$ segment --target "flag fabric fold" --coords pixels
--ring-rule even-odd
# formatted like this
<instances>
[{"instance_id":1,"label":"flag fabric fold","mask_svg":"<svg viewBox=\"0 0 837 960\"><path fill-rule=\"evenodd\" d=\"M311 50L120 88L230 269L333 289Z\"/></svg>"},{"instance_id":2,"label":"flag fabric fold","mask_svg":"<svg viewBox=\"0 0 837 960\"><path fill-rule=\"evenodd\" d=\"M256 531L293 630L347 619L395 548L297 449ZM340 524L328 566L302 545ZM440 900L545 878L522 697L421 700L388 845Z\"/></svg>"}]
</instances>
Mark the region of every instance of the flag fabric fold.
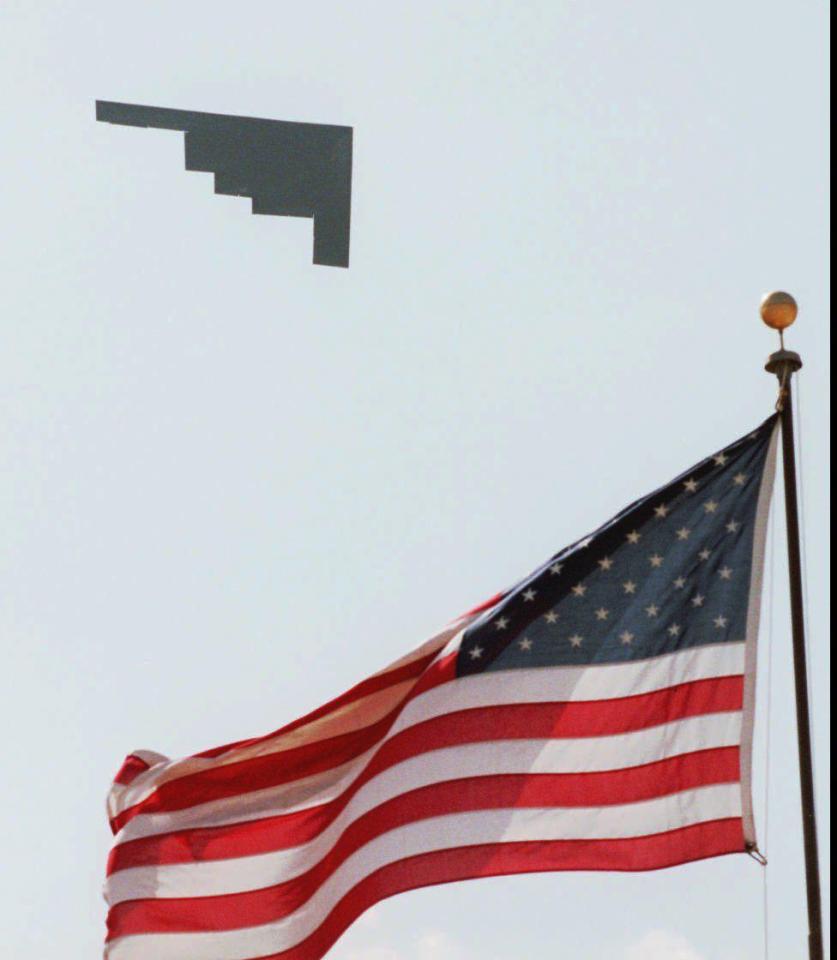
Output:
<instances>
[{"instance_id":1,"label":"flag fabric fold","mask_svg":"<svg viewBox=\"0 0 837 960\"><path fill-rule=\"evenodd\" d=\"M109 910L105 956L111 960L320 960L350 923L375 902L411 888L477 877L551 870L652 870L755 846L750 780L757 640L765 534L774 471L777 419L771 416L762 426L627 508L602 527L554 556L521 582L455 622L418 649L312 713L273 733L175 761L149 751L134 751L123 764L108 795L108 813L115 836L104 890Z\"/></svg>"}]
</instances>

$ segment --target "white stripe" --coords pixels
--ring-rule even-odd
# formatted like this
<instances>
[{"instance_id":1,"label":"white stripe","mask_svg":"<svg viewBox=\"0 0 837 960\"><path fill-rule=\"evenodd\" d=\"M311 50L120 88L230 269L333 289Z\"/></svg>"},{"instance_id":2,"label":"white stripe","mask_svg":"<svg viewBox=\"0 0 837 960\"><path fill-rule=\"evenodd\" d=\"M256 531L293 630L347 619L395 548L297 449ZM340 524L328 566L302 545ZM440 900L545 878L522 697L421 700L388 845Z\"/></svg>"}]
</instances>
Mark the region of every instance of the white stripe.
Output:
<instances>
[{"instance_id":1,"label":"white stripe","mask_svg":"<svg viewBox=\"0 0 837 960\"><path fill-rule=\"evenodd\" d=\"M553 774L604 771L633 767L694 751L736 745L740 740L741 712L730 712L693 717L631 733L602 737L500 741L468 744L432 751L413 757L379 774L361 788L338 818L316 838L296 847L248 857L124 869L108 877L104 895L111 906L130 899L192 897L236 893L271 886L303 874L327 855L352 822L385 802L411 790L466 777L517 774Z\"/></svg>"},{"instance_id":2,"label":"white stripe","mask_svg":"<svg viewBox=\"0 0 837 960\"><path fill-rule=\"evenodd\" d=\"M393 727L392 733L432 717L461 710L515 703L571 702L608 700L652 692L695 680L742 674L744 666L744 643L738 642L698 646L644 660L601 664L495 671L459 678L456 682L432 688L407 704Z\"/></svg>"},{"instance_id":3,"label":"white stripe","mask_svg":"<svg viewBox=\"0 0 837 960\"><path fill-rule=\"evenodd\" d=\"M528 670L498 671L461 678L431 689L408 702L388 733L387 739L421 722L459 710L524 703L591 701L643 694L691 681L743 674L745 652L743 643L725 643L695 647L647 660L574 667L545 667ZM276 805L296 784L287 784L241 797L226 798L167 813L137 815L119 832L117 842L195 827L217 826L296 810L329 801L344 791L363 770L380 745L342 767L337 780L332 770L305 779L304 799L291 806ZM238 810L250 811L239 817ZM322 791L317 790L317 782L322 783Z\"/></svg>"},{"instance_id":4,"label":"white stripe","mask_svg":"<svg viewBox=\"0 0 837 960\"><path fill-rule=\"evenodd\" d=\"M144 800L164 783L228 765L310 745L325 739L361 730L377 723L404 701L418 681L415 677L363 697L297 729L275 738L230 751L217 758L191 757L169 761L142 774L144 780L137 787L135 779L121 794L121 805L117 813Z\"/></svg>"},{"instance_id":5,"label":"white stripe","mask_svg":"<svg viewBox=\"0 0 837 960\"><path fill-rule=\"evenodd\" d=\"M365 877L388 864L429 852L479 844L524 841L545 841L578 838L595 839L632 838L663 832L698 823L741 816L739 784L710 786L636 804L584 809L529 809L488 811L449 815L407 825L375 839L346 860L301 909L278 922L242 929L210 933L129 935L111 942L106 953L109 960L207 960L247 960L286 950L300 943L320 926L343 896Z\"/></svg>"}]
</instances>

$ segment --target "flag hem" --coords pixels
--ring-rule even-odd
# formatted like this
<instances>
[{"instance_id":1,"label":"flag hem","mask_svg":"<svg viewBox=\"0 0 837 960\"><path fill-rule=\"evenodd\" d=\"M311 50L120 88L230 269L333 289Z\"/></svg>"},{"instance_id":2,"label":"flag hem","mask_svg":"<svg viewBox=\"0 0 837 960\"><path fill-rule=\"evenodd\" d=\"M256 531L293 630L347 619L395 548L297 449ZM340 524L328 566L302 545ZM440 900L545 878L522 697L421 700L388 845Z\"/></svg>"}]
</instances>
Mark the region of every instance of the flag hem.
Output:
<instances>
[{"instance_id":1,"label":"flag hem","mask_svg":"<svg viewBox=\"0 0 837 960\"><path fill-rule=\"evenodd\" d=\"M745 661L741 751L741 771L742 813L745 848L757 846L757 842L752 795L752 763L755 717L758 643L762 596L766 536L775 476L778 434L780 426L777 418L771 437L761 482L756 510L745 642Z\"/></svg>"}]
</instances>

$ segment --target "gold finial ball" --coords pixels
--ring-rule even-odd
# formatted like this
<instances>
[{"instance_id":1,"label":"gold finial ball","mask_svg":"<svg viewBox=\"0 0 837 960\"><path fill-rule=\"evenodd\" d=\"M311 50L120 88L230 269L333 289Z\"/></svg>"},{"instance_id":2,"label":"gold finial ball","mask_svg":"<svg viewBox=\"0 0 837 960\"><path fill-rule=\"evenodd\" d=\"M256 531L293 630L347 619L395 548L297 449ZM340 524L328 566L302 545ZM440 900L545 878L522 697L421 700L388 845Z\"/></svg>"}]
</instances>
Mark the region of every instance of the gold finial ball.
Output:
<instances>
[{"instance_id":1,"label":"gold finial ball","mask_svg":"<svg viewBox=\"0 0 837 960\"><path fill-rule=\"evenodd\" d=\"M779 331L783 331L794 323L797 317L798 306L794 297L783 291L768 293L762 300L760 309L763 322L769 327Z\"/></svg>"}]
</instances>

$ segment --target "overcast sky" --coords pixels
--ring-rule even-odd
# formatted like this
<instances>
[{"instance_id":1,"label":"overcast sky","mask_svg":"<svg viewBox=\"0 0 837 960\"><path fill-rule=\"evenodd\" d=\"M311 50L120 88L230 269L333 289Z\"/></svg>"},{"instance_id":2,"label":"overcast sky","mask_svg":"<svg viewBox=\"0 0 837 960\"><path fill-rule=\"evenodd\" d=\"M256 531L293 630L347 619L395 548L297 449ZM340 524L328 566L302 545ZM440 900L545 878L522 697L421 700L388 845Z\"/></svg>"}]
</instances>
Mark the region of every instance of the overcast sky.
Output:
<instances>
[{"instance_id":1,"label":"overcast sky","mask_svg":"<svg viewBox=\"0 0 837 960\"><path fill-rule=\"evenodd\" d=\"M4 826L2 952L16 960L80 960L98 956L104 931L103 868L110 840L103 797L126 752L143 746L174 757L271 730L336 695L688 465L743 433L771 413L776 387L761 367L775 340L757 319L760 294L780 286L796 293L803 311L788 341L806 360L800 381L810 632L823 850L828 845L828 364L826 4L809 0L404 1L73 4L5 0L0 15L2 346L0 353L0 692L6 736L0 809ZM763 956L763 870L741 855L646 875L554 874L477 881L409 893L373 908L334 948L329 960L757 960ZM310 221L250 216L248 200L213 196L211 176L184 172L182 134L96 124L95 98L355 127L351 268L313 267ZM756 791L759 833L769 857L767 898L773 959L803 956L804 904L784 546L780 512L762 652ZM764 805L767 640L773 635L769 830Z\"/></svg>"}]
</instances>

